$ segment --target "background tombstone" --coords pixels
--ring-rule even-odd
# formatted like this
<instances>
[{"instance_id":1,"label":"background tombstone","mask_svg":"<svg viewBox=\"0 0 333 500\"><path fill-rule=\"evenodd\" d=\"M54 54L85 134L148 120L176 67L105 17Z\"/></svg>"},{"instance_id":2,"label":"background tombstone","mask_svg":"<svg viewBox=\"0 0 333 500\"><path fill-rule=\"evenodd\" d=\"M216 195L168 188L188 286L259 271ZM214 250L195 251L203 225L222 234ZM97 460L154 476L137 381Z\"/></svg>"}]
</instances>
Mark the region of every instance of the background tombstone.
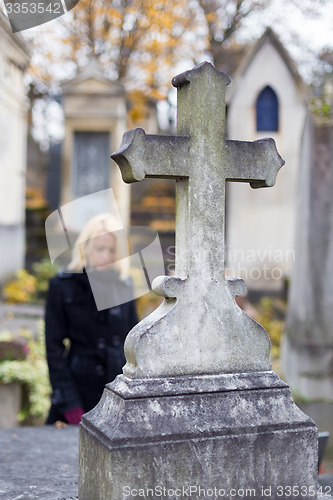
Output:
<instances>
[{"instance_id":1,"label":"background tombstone","mask_svg":"<svg viewBox=\"0 0 333 500\"><path fill-rule=\"evenodd\" d=\"M190 497L211 496L208 491L223 489L228 497L231 491L249 491L257 499L284 495L284 489L294 485L299 487L293 498L314 498L316 494L317 452L317 432L313 422L300 411L293 402L288 386L272 372L269 360L269 339L265 331L235 304L235 296L244 293L244 281L224 278L224 201L225 181L249 182L255 188L272 186L283 161L277 152L274 141L269 139L254 142L224 141L225 111L225 89L230 81L228 76L219 72L208 62L174 78L173 83L178 90L178 136L147 136L142 129L126 132L120 148L113 156L122 170L123 179L128 182L139 181L147 177L174 177L177 182L176 277L158 277L153 284L155 291L166 298L159 308L135 327L127 337L125 349L127 362L122 375L106 388L99 405L83 417L80 429L80 465L79 496L81 500L133 498L149 488L150 496L158 496L156 487L165 488L165 497L171 499L180 495L174 492L191 487Z\"/></svg>"},{"instance_id":2,"label":"background tombstone","mask_svg":"<svg viewBox=\"0 0 333 500\"><path fill-rule=\"evenodd\" d=\"M26 121L27 109L26 95L23 83L23 73L29 61L30 51L20 35L13 35L7 18L0 11L0 146L0 234L1 248L0 271L0 281L4 280L7 274L15 271L24 266L25 240L25 183L27 136L27 125Z\"/></svg>"},{"instance_id":3,"label":"background tombstone","mask_svg":"<svg viewBox=\"0 0 333 500\"><path fill-rule=\"evenodd\" d=\"M288 382L297 395L308 401L309 405L304 405L304 410L314 418L320 430L333 432L333 297L332 289L333 277L333 133L332 117L323 123L319 118L309 115L304 132L302 152L298 202L298 216L296 248L296 260L292 277L289 299L289 306L282 352L283 370Z\"/></svg>"}]
</instances>

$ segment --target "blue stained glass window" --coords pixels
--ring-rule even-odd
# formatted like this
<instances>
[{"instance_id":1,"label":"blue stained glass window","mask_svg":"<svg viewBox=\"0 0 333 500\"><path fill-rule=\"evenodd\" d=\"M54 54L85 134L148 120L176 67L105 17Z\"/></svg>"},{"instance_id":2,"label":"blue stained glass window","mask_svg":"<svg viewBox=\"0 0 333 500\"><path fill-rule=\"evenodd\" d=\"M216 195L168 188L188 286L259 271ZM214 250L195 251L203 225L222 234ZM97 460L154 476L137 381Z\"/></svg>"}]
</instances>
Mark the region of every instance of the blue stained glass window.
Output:
<instances>
[{"instance_id":1,"label":"blue stained glass window","mask_svg":"<svg viewBox=\"0 0 333 500\"><path fill-rule=\"evenodd\" d=\"M278 99L276 94L270 86L266 86L260 93L257 99L256 105L256 109L257 131L278 131Z\"/></svg>"}]
</instances>

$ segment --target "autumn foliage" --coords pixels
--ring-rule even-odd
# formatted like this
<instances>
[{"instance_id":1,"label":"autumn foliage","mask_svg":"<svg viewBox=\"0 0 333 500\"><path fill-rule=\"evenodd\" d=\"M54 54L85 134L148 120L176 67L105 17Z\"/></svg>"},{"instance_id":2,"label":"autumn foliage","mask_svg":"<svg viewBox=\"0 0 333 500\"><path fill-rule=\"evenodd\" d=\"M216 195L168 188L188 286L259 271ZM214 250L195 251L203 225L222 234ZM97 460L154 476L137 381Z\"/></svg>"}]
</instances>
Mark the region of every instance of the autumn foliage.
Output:
<instances>
[{"instance_id":1,"label":"autumn foliage","mask_svg":"<svg viewBox=\"0 0 333 500\"><path fill-rule=\"evenodd\" d=\"M62 75L67 67L74 77L73 68L77 70L87 65L91 57L96 58L104 67L108 77L123 82L134 105L131 111L133 122L140 118L148 98L157 99L165 98L172 78L178 70L177 63L189 60L191 65L206 58L209 51L213 57L216 47L230 42L243 20L256 10L264 8L268 0L79 0L76 6L64 16L58 20L58 24L52 34L52 39L39 36L34 39L35 49L31 67L32 80L41 82L45 92L53 83L63 79Z\"/></svg>"}]
</instances>

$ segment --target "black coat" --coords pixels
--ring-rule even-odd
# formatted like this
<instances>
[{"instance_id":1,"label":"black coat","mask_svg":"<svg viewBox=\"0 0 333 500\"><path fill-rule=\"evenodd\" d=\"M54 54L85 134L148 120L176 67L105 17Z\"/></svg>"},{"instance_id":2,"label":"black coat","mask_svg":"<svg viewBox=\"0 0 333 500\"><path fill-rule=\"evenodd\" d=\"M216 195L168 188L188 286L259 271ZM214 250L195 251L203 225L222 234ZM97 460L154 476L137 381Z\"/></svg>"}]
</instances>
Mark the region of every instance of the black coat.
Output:
<instances>
[{"instance_id":1,"label":"black coat","mask_svg":"<svg viewBox=\"0 0 333 500\"><path fill-rule=\"evenodd\" d=\"M102 394L105 384L112 381L121 371L125 363L124 350L124 342L127 334L138 321L134 301L129 302L98 312L86 273L60 273L51 279L46 302L45 323L47 358L51 383L53 389L52 402L48 423L63 419L63 412L75 407L82 407L85 412L91 410L98 402ZM69 339L71 345L66 347L64 343L64 339Z\"/></svg>"}]
</instances>

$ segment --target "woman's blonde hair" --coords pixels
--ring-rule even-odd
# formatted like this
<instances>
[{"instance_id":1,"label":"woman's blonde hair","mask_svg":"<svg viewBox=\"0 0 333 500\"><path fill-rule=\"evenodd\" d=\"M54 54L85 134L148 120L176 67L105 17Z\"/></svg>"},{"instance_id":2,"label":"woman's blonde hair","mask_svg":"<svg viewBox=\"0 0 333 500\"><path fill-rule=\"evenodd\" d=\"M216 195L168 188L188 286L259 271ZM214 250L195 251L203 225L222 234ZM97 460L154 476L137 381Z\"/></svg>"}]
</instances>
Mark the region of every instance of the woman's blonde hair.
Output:
<instances>
[{"instance_id":1,"label":"woman's blonde hair","mask_svg":"<svg viewBox=\"0 0 333 500\"><path fill-rule=\"evenodd\" d=\"M98 236L111 233L115 237L116 243L116 247L115 262L112 267L118 270L123 278L124 277L125 271L121 265L121 261L128 256L129 252L128 244L125 232L120 222L116 217L109 213L104 213L95 216L90 219L84 227L77 239L73 248L71 261L67 266L69 270L80 271L88 265L88 258L92 242L92 240Z\"/></svg>"}]
</instances>

